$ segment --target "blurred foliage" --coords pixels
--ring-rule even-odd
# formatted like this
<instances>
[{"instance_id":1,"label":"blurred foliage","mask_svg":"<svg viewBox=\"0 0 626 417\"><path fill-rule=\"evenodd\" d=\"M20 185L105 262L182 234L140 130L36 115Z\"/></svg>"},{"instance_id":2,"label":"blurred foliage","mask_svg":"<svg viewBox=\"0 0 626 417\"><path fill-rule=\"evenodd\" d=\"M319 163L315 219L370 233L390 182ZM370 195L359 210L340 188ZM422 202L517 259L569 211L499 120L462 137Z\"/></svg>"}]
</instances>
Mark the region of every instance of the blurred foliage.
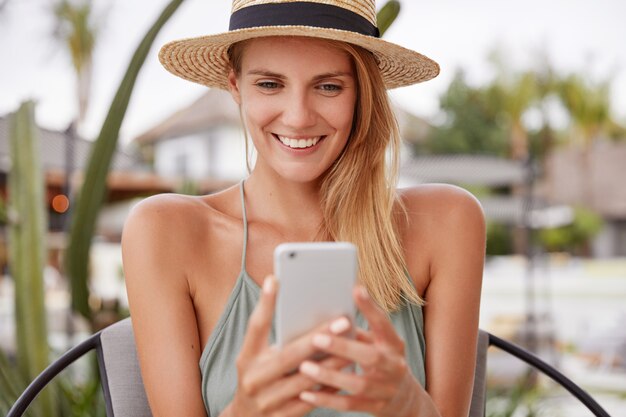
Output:
<instances>
[{"instance_id":1,"label":"blurred foliage","mask_svg":"<svg viewBox=\"0 0 626 417\"><path fill-rule=\"evenodd\" d=\"M490 256L507 255L513 253L512 234L510 226L494 222L487 222L486 235L487 233L486 255Z\"/></svg>"},{"instance_id":2,"label":"blurred foliage","mask_svg":"<svg viewBox=\"0 0 626 417\"><path fill-rule=\"evenodd\" d=\"M9 393L20 391L27 386L22 382L32 380L48 365L50 351L47 338L47 325L44 298L44 285L43 274L45 262L47 216L45 211L44 188L44 178L40 156L39 137L34 115L35 103L30 101L22 104L17 112L9 116L9 133L11 165L8 181L9 269L15 285L15 300L16 356L14 361L3 360L2 381L6 387L0 393L3 397ZM56 390L54 385L41 394L39 400L32 409L32 415L52 417L58 415ZM7 402L8 398L4 398L1 402Z\"/></svg>"},{"instance_id":3,"label":"blurred foliage","mask_svg":"<svg viewBox=\"0 0 626 417\"><path fill-rule=\"evenodd\" d=\"M72 298L72 309L87 318L91 318L91 310L88 303L89 297L89 290L87 284L89 274L88 267L90 247L95 231L98 214L103 203L107 189L106 181L110 165L117 145L119 134L136 80L154 41L159 31L181 4L183 0L172 0L165 8L139 44L130 62L126 72L114 97L98 137L91 150L91 154L86 168L84 184L89 185L82 187L77 198L70 233L70 241L66 254L66 271L70 278Z\"/></svg>"},{"instance_id":4,"label":"blurred foliage","mask_svg":"<svg viewBox=\"0 0 626 417\"><path fill-rule=\"evenodd\" d=\"M175 192L179 194L190 195L201 195L200 188L197 182L189 178L185 178L179 185L175 191Z\"/></svg>"},{"instance_id":5,"label":"blurred foliage","mask_svg":"<svg viewBox=\"0 0 626 417\"><path fill-rule=\"evenodd\" d=\"M574 210L574 219L571 224L561 227L541 230L538 235L539 240L548 251L566 251L581 255L584 255L587 249L586 246L590 239L596 236L603 227L603 220L599 215L590 210L577 206Z\"/></svg>"},{"instance_id":6,"label":"blurred foliage","mask_svg":"<svg viewBox=\"0 0 626 417\"><path fill-rule=\"evenodd\" d=\"M594 83L580 74L571 74L556 82L556 92L570 115L572 123L570 135L570 140L588 147L595 138L601 133L608 133L613 122L610 116L610 98L609 94L611 85L610 79Z\"/></svg>"},{"instance_id":7,"label":"blurred foliage","mask_svg":"<svg viewBox=\"0 0 626 417\"><path fill-rule=\"evenodd\" d=\"M15 280L17 347L17 357L13 359L0 352L0 410L4 413L26 386L26 381L32 381L49 363L49 349L43 295L43 283L45 217L43 195L43 177L40 163L32 158L39 155L33 143L35 128L32 105L25 104L12 122L12 166L10 176L10 203L7 217L11 226L11 274ZM66 258L66 271L70 278L72 293L72 307L86 318L93 319L92 326L101 315L93 316L89 305L88 276L89 251L95 228L95 222L106 192L106 178L117 143L119 132L138 74L159 31L184 0L171 0L146 34L136 50L110 107L99 136L94 145L86 170L85 179L77 203ZM71 372L65 377L57 378L43 390L27 411L26 415L51 417L59 414L78 417L85 416L104 415L96 361L91 360L91 376L81 380L72 377ZM55 12L63 27L68 26L70 31L66 38L77 72L83 71L90 63L94 40L87 24L91 10L90 1L78 6L62 0ZM58 395L59 390L65 395Z\"/></svg>"},{"instance_id":8,"label":"blurred foliage","mask_svg":"<svg viewBox=\"0 0 626 417\"><path fill-rule=\"evenodd\" d=\"M447 90L440 98L440 105L445 117L444 123L434 129L427 141L416 144L418 154L474 154L478 153L499 156L506 156L508 147L506 120L495 110L496 106L489 103L486 91L482 88L471 87L467 82L464 72L459 70L455 75Z\"/></svg>"},{"instance_id":9,"label":"blurred foliage","mask_svg":"<svg viewBox=\"0 0 626 417\"><path fill-rule=\"evenodd\" d=\"M626 140L626 128L613 119L610 98L612 80L610 76L594 81L587 73L557 73L545 55L538 55L533 67L519 70L511 67L504 53L496 49L490 54L489 59L494 75L489 82L474 87L461 69L457 71L447 89L440 97L440 122L431 129L425 138L413 143L415 154L445 154L488 155L521 161L530 156L541 165L545 162L545 157L559 146L574 146L584 148L584 156L580 161L582 171L590 171L590 151L594 142L600 140ZM539 242L545 244L548 250L564 250L579 254L585 253L590 239L596 235L601 225L599 217L579 209L574 225L541 233ZM514 249L510 242L514 233L508 226L493 224L488 225L487 255L510 254ZM582 186L583 196L590 202L592 182L587 176ZM556 129L555 114L563 114L567 118ZM500 192L496 190L480 190L483 197ZM511 187L506 194L515 194L521 187Z\"/></svg>"},{"instance_id":10,"label":"blurred foliage","mask_svg":"<svg viewBox=\"0 0 626 417\"><path fill-rule=\"evenodd\" d=\"M540 387L533 383L534 377L534 371L529 370L510 387L499 384L497 387L488 386L487 392L486 417L537 417L545 414L541 413L537 401L544 393Z\"/></svg>"},{"instance_id":11,"label":"blurred foliage","mask_svg":"<svg viewBox=\"0 0 626 417\"><path fill-rule=\"evenodd\" d=\"M401 9L401 5L399 1L393 0L389 0L381 7L377 14L377 25L381 38L398 16Z\"/></svg>"},{"instance_id":12,"label":"blurred foliage","mask_svg":"<svg viewBox=\"0 0 626 417\"><path fill-rule=\"evenodd\" d=\"M585 73L558 74L545 57L540 57L534 68L519 70L508 67L505 55L496 50L489 57L495 75L487 84L472 87L463 70L457 70L448 88L440 97L441 118L442 122L434 126L427 138L415 144L415 151L419 154L484 154L522 160L530 153L540 160L559 143L567 145L591 144L594 140L608 138L616 140L626 140L626 128L613 119L609 94L612 83L612 77L593 82ZM568 118L567 127L555 132L551 115L556 107L563 110Z\"/></svg>"},{"instance_id":13,"label":"blurred foliage","mask_svg":"<svg viewBox=\"0 0 626 417\"><path fill-rule=\"evenodd\" d=\"M77 119L79 127L86 115L91 94L91 81L93 70L93 54L98 37L99 29L94 21L97 20L94 10L93 2L89 0L74 1L66 0L58 0L53 6L53 12L56 23L53 34L69 53L77 79L76 88L78 111Z\"/></svg>"}]
</instances>

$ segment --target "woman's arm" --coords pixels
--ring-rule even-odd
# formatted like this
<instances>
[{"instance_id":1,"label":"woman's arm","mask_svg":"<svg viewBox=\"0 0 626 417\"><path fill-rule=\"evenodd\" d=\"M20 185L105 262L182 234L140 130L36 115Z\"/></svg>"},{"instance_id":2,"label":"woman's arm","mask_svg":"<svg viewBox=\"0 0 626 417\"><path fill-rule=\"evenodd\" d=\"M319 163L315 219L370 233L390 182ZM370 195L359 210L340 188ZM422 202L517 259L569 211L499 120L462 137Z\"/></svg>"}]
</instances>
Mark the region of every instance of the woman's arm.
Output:
<instances>
[{"instance_id":1,"label":"woman's arm","mask_svg":"<svg viewBox=\"0 0 626 417\"><path fill-rule=\"evenodd\" d=\"M483 212L477 200L470 194L462 189L450 186L437 186L433 188L434 195L430 202L429 212L433 214L428 230L430 261L430 279L424 294L426 302L424 309L426 348L426 389L443 417L467 416L471 400L475 366L480 297L485 250L485 225Z\"/></svg>"},{"instance_id":2,"label":"woman's arm","mask_svg":"<svg viewBox=\"0 0 626 417\"><path fill-rule=\"evenodd\" d=\"M143 201L133 209L125 225L122 240L123 264L135 336L142 375L152 413L155 417L180 415L201 417L206 415L201 395L201 377L198 363L201 353L201 347L191 295L183 267L186 260L180 243L181 235L185 233L185 227L180 214L181 205L176 196L157 196Z\"/></svg>"},{"instance_id":3,"label":"woman's arm","mask_svg":"<svg viewBox=\"0 0 626 417\"><path fill-rule=\"evenodd\" d=\"M485 243L484 220L480 206L470 194L456 187L430 186L407 191L403 196L410 221L407 229L403 231L405 245L411 257L408 261L416 287L425 292L426 381L427 391L415 379L405 361L404 345L388 318L361 289L355 292L356 304L370 325L370 331L357 331L357 340L351 340L334 336L313 338L314 346L326 352L359 364L363 371L360 375L348 374L324 369L311 362L305 362L299 369L318 382L347 392L352 395L338 395L320 392L306 391L300 397L313 405L342 410L365 411L377 416L430 417L466 417L469 409L474 374L479 303ZM347 321L342 327L351 325Z\"/></svg>"},{"instance_id":4,"label":"woman's arm","mask_svg":"<svg viewBox=\"0 0 626 417\"><path fill-rule=\"evenodd\" d=\"M192 296L183 266L194 261L189 255L192 244L184 242L185 236L190 236L189 223L196 229L198 224L189 219L189 210L185 210L184 201L178 196L160 196L147 199L134 208L124 228L122 243L124 268L139 359L148 400L154 416L206 416L201 393L201 377L198 363L201 355L201 348ZM290 372L317 351L310 342L313 332L309 332L279 350L269 345L268 337L273 317L276 292L275 280L271 279L266 282L260 301L251 316L246 331L245 339L237 360L238 387L232 402L221 414L225 417L240 417L270 415L289 417L301 417L313 408L297 398L301 391L312 388L316 383L304 375ZM349 363L340 358L329 358L321 362L321 366L332 369L341 369ZM314 331L326 331L323 326Z\"/></svg>"}]
</instances>

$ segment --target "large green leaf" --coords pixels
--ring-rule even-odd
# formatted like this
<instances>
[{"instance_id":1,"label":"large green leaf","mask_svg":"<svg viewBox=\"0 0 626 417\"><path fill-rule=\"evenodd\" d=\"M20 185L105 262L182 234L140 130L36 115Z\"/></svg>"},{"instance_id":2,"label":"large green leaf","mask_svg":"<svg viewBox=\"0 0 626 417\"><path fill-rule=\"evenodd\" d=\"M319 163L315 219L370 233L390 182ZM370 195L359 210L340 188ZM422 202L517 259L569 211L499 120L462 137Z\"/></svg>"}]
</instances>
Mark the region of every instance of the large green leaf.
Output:
<instances>
[{"instance_id":1,"label":"large green leaf","mask_svg":"<svg viewBox=\"0 0 626 417\"><path fill-rule=\"evenodd\" d=\"M133 88L140 70L159 31L184 0L172 0L166 7L140 43L132 58L124 77L113 100L99 135L92 149L82 188L78 196L70 233L70 241L66 257L66 269L70 278L72 295L72 308L87 318L91 316L90 309L88 303L89 293L87 284L88 278L89 252L96 225L97 217L105 196L107 175L117 145L120 128L126 112Z\"/></svg>"},{"instance_id":2,"label":"large green leaf","mask_svg":"<svg viewBox=\"0 0 626 417\"><path fill-rule=\"evenodd\" d=\"M383 35L395 20L399 14L401 7L400 2L396 0L390 0L381 8L377 14L377 24L381 38Z\"/></svg>"}]
</instances>

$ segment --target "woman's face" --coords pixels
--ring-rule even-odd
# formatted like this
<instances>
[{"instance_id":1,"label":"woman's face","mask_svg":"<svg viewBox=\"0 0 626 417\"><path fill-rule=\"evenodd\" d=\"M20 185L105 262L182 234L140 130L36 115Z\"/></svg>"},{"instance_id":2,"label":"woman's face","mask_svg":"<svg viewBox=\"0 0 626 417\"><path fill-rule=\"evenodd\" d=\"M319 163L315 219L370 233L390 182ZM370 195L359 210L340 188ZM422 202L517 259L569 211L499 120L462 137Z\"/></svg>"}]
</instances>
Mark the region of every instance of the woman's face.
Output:
<instances>
[{"instance_id":1,"label":"woman's face","mask_svg":"<svg viewBox=\"0 0 626 417\"><path fill-rule=\"evenodd\" d=\"M229 83L233 97L241 107L244 121L258 153L255 170L268 169L289 180L306 182L318 179L336 160L346 145L351 131L357 93L357 85L351 59L347 53L333 47L329 43L315 39L274 37L255 39L247 42L243 49L240 72L229 76Z\"/></svg>"}]
</instances>

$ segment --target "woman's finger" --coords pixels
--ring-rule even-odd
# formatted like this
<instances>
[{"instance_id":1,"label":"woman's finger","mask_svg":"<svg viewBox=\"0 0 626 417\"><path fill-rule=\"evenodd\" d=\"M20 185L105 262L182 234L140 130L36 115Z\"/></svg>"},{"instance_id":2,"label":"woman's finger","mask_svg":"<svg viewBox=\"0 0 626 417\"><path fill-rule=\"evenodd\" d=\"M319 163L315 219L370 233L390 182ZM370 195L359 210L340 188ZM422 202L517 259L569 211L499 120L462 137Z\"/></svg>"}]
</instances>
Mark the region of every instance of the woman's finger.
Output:
<instances>
[{"instance_id":1,"label":"woman's finger","mask_svg":"<svg viewBox=\"0 0 626 417\"><path fill-rule=\"evenodd\" d=\"M311 341L314 336L319 333L329 334L329 323L326 323L288 343L280 349L273 347L262 354L256 362L256 366L248 370L246 377L254 387L262 388L268 383L274 380L297 370L298 366L304 361L312 357L321 350L316 348Z\"/></svg>"},{"instance_id":2,"label":"woman's finger","mask_svg":"<svg viewBox=\"0 0 626 417\"><path fill-rule=\"evenodd\" d=\"M394 371L393 361L388 357L392 352L388 349L378 347L370 343L366 343L356 340L322 333L318 333L312 338L311 342L314 347L324 352L358 364L362 367L364 371L370 370L383 371Z\"/></svg>"},{"instance_id":3,"label":"woman's finger","mask_svg":"<svg viewBox=\"0 0 626 417\"><path fill-rule=\"evenodd\" d=\"M296 373L292 375L278 380L266 386L261 390L257 396L256 403L260 411L267 412L271 411L275 409L286 402L291 399L297 399L300 392L313 389L317 383L307 376L300 373Z\"/></svg>"},{"instance_id":4,"label":"woman's finger","mask_svg":"<svg viewBox=\"0 0 626 417\"><path fill-rule=\"evenodd\" d=\"M259 393L257 403L260 409L265 411L272 410L281 404L292 398L297 398L301 391L312 390L320 384L317 381L302 373L298 372L290 376L280 379L266 387ZM330 357L318 363L318 366L331 370L340 370L351 364L351 362L335 357Z\"/></svg>"},{"instance_id":5,"label":"woman's finger","mask_svg":"<svg viewBox=\"0 0 626 417\"><path fill-rule=\"evenodd\" d=\"M275 307L277 290L278 283L274 276L270 275L264 280L260 299L250 317L241 350L240 356L244 358L254 357L262 349L268 345L268 339L271 328L273 315Z\"/></svg>"},{"instance_id":6,"label":"woman's finger","mask_svg":"<svg viewBox=\"0 0 626 417\"><path fill-rule=\"evenodd\" d=\"M359 328L355 328L355 339L362 342L366 343L370 343L370 344L374 342L374 338L371 332Z\"/></svg>"},{"instance_id":7,"label":"woman's finger","mask_svg":"<svg viewBox=\"0 0 626 417\"><path fill-rule=\"evenodd\" d=\"M373 400L356 396L336 394L319 391L305 391L300 394L300 399L317 407L322 407L329 408L340 411L354 411L367 412L375 415L381 410L382 410L385 404L383 400Z\"/></svg>"},{"instance_id":8,"label":"woman's finger","mask_svg":"<svg viewBox=\"0 0 626 417\"><path fill-rule=\"evenodd\" d=\"M390 398L393 394L388 385L380 384L373 380L370 380L360 375L350 372L343 372L340 370L325 368L311 361L304 361L300 367L300 372L306 375L320 384L344 391L356 396L360 396L372 399L381 399Z\"/></svg>"},{"instance_id":9,"label":"woman's finger","mask_svg":"<svg viewBox=\"0 0 626 417\"><path fill-rule=\"evenodd\" d=\"M364 287L358 285L354 291L354 297L358 308L361 312L368 323L371 331L375 338L394 347L400 347L404 350L402 339L400 338L387 315L379 308L371 298Z\"/></svg>"}]
</instances>

